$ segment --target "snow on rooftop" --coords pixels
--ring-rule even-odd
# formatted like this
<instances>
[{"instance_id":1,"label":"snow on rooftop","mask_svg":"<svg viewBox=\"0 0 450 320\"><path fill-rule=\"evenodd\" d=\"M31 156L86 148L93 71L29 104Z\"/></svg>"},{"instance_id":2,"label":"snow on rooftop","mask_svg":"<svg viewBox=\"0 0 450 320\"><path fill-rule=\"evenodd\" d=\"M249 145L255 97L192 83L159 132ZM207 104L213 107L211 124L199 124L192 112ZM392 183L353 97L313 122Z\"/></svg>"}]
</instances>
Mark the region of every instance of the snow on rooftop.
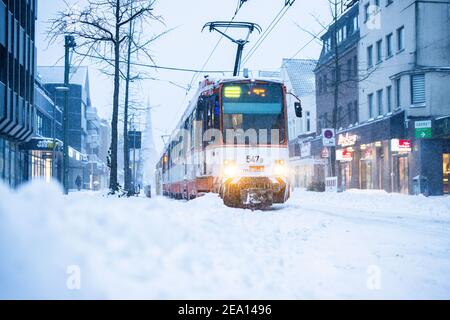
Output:
<instances>
[{"instance_id":1,"label":"snow on rooftop","mask_svg":"<svg viewBox=\"0 0 450 320\"><path fill-rule=\"evenodd\" d=\"M317 60L305 59L283 59L282 64L282 69L285 69L290 82L293 88L294 92L297 96L305 96L313 94L315 91L315 77L314 70L317 64Z\"/></svg>"}]
</instances>

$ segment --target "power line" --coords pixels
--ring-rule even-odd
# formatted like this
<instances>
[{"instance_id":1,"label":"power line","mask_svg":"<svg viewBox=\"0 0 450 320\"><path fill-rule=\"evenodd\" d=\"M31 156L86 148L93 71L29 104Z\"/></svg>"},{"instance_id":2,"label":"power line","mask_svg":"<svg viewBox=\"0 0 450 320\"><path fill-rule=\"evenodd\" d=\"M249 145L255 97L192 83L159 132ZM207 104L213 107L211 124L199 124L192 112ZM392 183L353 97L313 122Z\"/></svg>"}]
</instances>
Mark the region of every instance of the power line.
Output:
<instances>
[{"instance_id":1,"label":"power line","mask_svg":"<svg viewBox=\"0 0 450 320\"><path fill-rule=\"evenodd\" d=\"M135 62L131 62L130 64L136 66L151 68L158 69L173 71L188 72L200 73L204 72L211 73L218 73L225 74L223 73L233 72L230 70L201 70L189 68L170 67L151 64L139 63ZM73 51L79 55L89 58L105 61L110 62L114 62L115 60L111 58L107 58L79 52L77 51ZM122 60L121 59L120 63L126 63L126 61Z\"/></svg>"},{"instance_id":2,"label":"power line","mask_svg":"<svg viewBox=\"0 0 450 320\"><path fill-rule=\"evenodd\" d=\"M284 6L277 14L270 23L268 27L266 29L261 35L255 43L251 48L244 58L244 64L248 59L248 58L255 48L260 42L272 25L282 12L282 11L286 9L286 6Z\"/></svg>"},{"instance_id":3,"label":"power line","mask_svg":"<svg viewBox=\"0 0 450 320\"><path fill-rule=\"evenodd\" d=\"M288 0L290 1L285 1L285 5L282 8L277 14L271 22L266 30L260 37L253 47L250 50L244 59L243 64L247 63L254 54L265 40L270 34L285 15L292 5L294 4L295 0Z\"/></svg>"},{"instance_id":4,"label":"power line","mask_svg":"<svg viewBox=\"0 0 450 320\"><path fill-rule=\"evenodd\" d=\"M204 73L220 73L218 72L213 72L205 71L204 69L212 57L219 45L222 40L223 36L223 34L222 33L212 50L202 67L201 70L197 70L192 77L187 90L185 96L181 105L178 109L177 114L179 111L183 106L190 91L191 91L193 83L198 79L199 74ZM230 21L234 21L234 20L245 1L241 1L232 18ZM228 27L227 27L224 32L228 31ZM221 72L224 73L226 72Z\"/></svg>"}]
</instances>

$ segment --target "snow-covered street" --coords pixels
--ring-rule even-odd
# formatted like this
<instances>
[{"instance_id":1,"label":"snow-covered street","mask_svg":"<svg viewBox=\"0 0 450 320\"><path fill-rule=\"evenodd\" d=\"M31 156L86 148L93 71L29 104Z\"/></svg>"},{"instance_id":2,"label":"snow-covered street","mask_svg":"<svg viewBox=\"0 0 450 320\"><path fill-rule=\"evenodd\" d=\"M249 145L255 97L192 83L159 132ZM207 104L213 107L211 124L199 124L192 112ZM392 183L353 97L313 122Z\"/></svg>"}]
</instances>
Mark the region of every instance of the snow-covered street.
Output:
<instances>
[{"instance_id":1,"label":"snow-covered street","mask_svg":"<svg viewBox=\"0 0 450 320\"><path fill-rule=\"evenodd\" d=\"M190 202L176 201L160 197L152 199L142 198L120 199L87 192L73 193L68 197L61 195L58 186L35 182L16 191L0 186L0 298L159 298L163 299L258 298L276 299L283 298L389 298L445 298L450 299L450 197L427 198L372 191L350 191L338 194L297 191L287 203L264 212L225 208L217 195L208 195ZM69 279L79 272L81 290L70 290Z\"/></svg>"}]
</instances>

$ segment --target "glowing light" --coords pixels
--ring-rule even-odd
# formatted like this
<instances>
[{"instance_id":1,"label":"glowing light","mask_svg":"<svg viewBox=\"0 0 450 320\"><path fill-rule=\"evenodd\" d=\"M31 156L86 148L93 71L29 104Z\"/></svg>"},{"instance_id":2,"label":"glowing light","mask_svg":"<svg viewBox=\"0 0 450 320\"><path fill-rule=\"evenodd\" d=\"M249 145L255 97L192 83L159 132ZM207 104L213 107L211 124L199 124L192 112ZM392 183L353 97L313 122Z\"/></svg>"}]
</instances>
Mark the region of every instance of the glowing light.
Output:
<instances>
[{"instance_id":1,"label":"glowing light","mask_svg":"<svg viewBox=\"0 0 450 320\"><path fill-rule=\"evenodd\" d=\"M242 93L242 90L240 86L229 86L224 88L224 97L227 98L240 98Z\"/></svg>"},{"instance_id":2,"label":"glowing light","mask_svg":"<svg viewBox=\"0 0 450 320\"><path fill-rule=\"evenodd\" d=\"M285 165L285 161L283 160L277 160L275 161L274 170L274 174L277 176L287 176L287 168Z\"/></svg>"},{"instance_id":3,"label":"glowing light","mask_svg":"<svg viewBox=\"0 0 450 320\"><path fill-rule=\"evenodd\" d=\"M223 172L225 176L227 178L236 176L237 172L237 168L234 160L224 160L224 168Z\"/></svg>"},{"instance_id":4,"label":"glowing light","mask_svg":"<svg viewBox=\"0 0 450 320\"><path fill-rule=\"evenodd\" d=\"M252 90L255 95L261 96L265 97L266 91L266 89L262 88L253 88Z\"/></svg>"},{"instance_id":5,"label":"glowing light","mask_svg":"<svg viewBox=\"0 0 450 320\"><path fill-rule=\"evenodd\" d=\"M234 177L236 175L237 171L236 167L233 165L229 165L224 168L224 175L227 177Z\"/></svg>"}]
</instances>

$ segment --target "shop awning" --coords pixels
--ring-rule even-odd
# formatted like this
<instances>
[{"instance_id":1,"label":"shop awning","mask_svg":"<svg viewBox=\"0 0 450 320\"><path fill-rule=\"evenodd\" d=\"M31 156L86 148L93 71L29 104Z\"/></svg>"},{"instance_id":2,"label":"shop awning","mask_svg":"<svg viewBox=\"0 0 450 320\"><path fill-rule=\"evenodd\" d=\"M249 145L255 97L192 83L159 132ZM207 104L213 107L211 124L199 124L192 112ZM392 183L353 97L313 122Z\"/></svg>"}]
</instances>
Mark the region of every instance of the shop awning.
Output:
<instances>
[{"instance_id":1,"label":"shop awning","mask_svg":"<svg viewBox=\"0 0 450 320\"><path fill-rule=\"evenodd\" d=\"M22 150L45 151L53 151L54 149L57 151L62 151L62 147L63 145L62 141L61 141L57 139L53 140L53 138L38 137L34 137L29 141L20 145L20 149ZM54 143L55 141L55 145L54 147Z\"/></svg>"}]
</instances>

